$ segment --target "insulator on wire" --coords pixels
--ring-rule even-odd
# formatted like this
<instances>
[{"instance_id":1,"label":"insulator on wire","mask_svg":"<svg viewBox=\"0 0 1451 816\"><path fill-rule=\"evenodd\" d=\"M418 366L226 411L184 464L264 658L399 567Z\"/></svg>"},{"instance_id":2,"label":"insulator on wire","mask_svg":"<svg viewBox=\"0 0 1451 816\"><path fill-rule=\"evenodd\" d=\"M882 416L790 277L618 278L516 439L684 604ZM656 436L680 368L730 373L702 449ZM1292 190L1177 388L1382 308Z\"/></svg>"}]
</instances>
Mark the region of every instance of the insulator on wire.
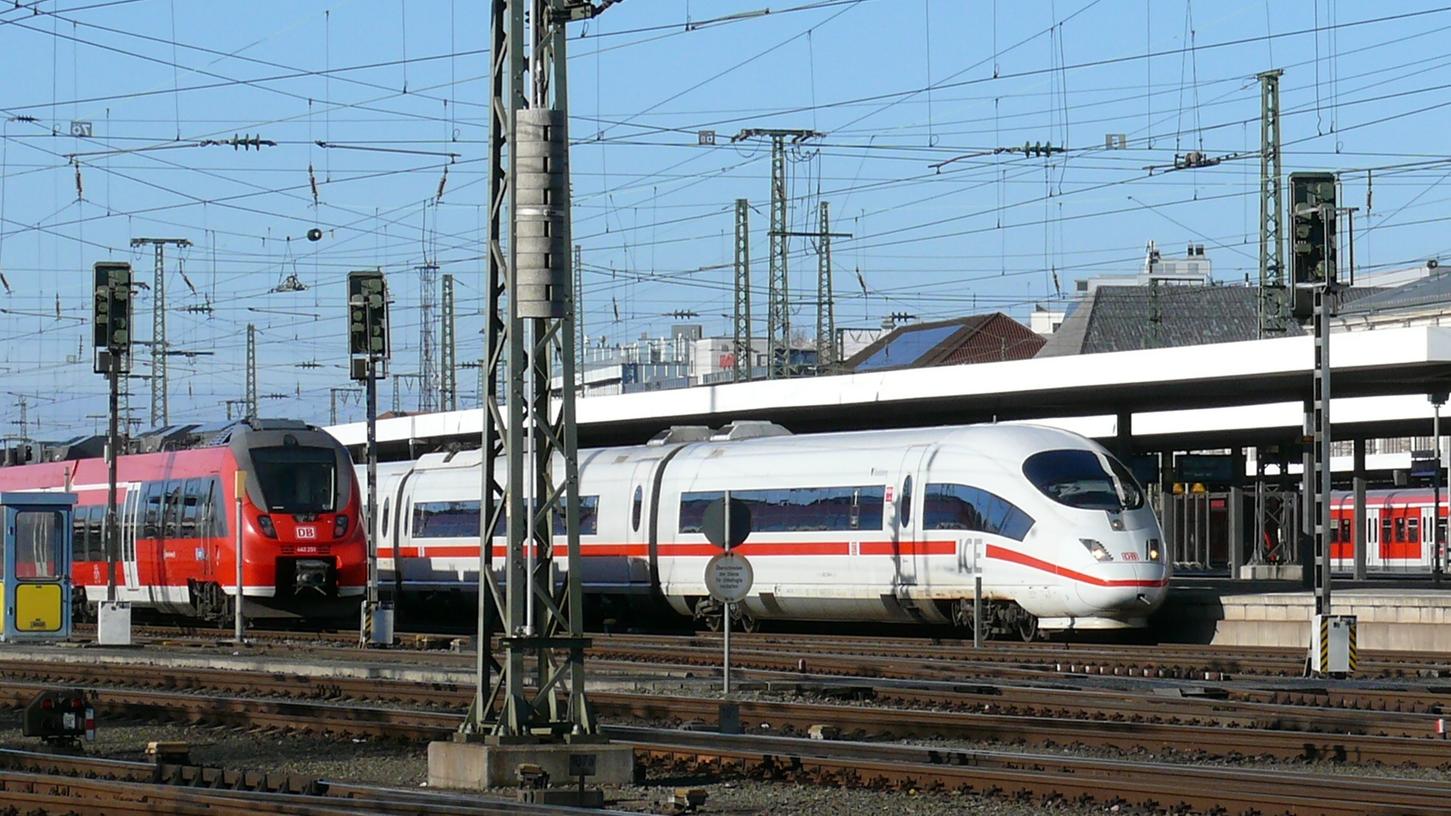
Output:
<instances>
[{"instance_id":1,"label":"insulator on wire","mask_svg":"<svg viewBox=\"0 0 1451 816\"><path fill-rule=\"evenodd\" d=\"M444 192L448 176L448 166L445 164L438 186L435 198L435 203L440 203Z\"/></svg>"},{"instance_id":2,"label":"insulator on wire","mask_svg":"<svg viewBox=\"0 0 1451 816\"><path fill-rule=\"evenodd\" d=\"M320 202L319 190L313 165L310 162L308 170L311 192L316 207Z\"/></svg>"}]
</instances>

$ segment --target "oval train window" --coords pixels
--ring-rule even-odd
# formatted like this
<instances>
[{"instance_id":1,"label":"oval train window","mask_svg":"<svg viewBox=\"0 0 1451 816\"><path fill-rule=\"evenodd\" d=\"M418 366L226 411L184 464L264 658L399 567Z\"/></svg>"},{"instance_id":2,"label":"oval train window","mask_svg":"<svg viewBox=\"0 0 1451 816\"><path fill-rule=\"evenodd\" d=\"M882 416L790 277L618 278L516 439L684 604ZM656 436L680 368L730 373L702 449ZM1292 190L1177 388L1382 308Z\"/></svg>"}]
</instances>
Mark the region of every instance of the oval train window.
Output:
<instances>
[{"instance_id":1,"label":"oval train window","mask_svg":"<svg viewBox=\"0 0 1451 816\"><path fill-rule=\"evenodd\" d=\"M390 499L385 498L382 508L381 515L381 522L380 531L387 529L389 515Z\"/></svg>"},{"instance_id":2,"label":"oval train window","mask_svg":"<svg viewBox=\"0 0 1451 816\"><path fill-rule=\"evenodd\" d=\"M904 527L909 526L911 522L912 502L912 491L913 481L910 475L905 479L902 491L901 502L901 525Z\"/></svg>"},{"instance_id":3,"label":"oval train window","mask_svg":"<svg viewBox=\"0 0 1451 816\"><path fill-rule=\"evenodd\" d=\"M639 532L643 506L643 490L641 486L637 486L634 494L632 510L632 531Z\"/></svg>"}]
</instances>

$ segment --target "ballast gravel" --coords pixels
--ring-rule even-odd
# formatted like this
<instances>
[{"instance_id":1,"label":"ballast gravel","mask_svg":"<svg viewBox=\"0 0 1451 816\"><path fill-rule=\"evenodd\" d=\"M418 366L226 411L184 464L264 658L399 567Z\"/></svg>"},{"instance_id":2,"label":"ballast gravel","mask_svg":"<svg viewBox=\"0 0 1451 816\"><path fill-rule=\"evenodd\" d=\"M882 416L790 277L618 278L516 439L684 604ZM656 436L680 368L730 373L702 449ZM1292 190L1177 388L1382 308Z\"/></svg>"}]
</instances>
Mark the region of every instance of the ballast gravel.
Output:
<instances>
[{"instance_id":1,"label":"ballast gravel","mask_svg":"<svg viewBox=\"0 0 1451 816\"><path fill-rule=\"evenodd\" d=\"M246 769L401 788L425 786L427 775L426 747L406 742L316 738L304 735L268 734L221 727L191 726L141 722L102 723L95 741L86 745L87 754L118 759L145 760L144 750L149 741L181 741L189 743L192 763L234 769ZM741 779L715 781L702 778L652 775L645 785L607 789L607 807L644 813L668 813L664 802L677 787L703 788L708 794L707 804L696 813L737 816L892 814L896 816L948 816L952 814L1000 814L1010 816L1050 813L1066 816L1091 816L1118 811L1108 807L1070 806L1057 803L1017 802L972 795L917 792L887 792ZM17 713L5 711L0 721L0 748L36 750L38 741L21 737Z\"/></svg>"}]
</instances>

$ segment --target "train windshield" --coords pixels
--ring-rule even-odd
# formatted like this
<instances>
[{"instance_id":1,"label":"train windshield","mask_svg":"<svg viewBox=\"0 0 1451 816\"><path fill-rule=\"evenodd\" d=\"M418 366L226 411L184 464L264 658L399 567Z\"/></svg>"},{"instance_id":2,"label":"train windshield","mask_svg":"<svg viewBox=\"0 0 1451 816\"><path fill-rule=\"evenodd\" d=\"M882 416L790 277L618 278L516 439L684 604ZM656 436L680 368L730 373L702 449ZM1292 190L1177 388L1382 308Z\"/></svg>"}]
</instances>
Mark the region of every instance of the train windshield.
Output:
<instances>
[{"instance_id":1,"label":"train windshield","mask_svg":"<svg viewBox=\"0 0 1451 816\"><path fill-rule=\"evenodd\" d=\"M332 449L295 446L252 448L250 454L263 495L269 511L293 514L314 514L334 511L337 497L336 455Z\"/></svg>"},{"instance_id":2,"label":"train windshield","mask_svg":"<svg viewBox=\"0 0 1451 816\"><path fill-rule=\"evenodd\" d=\"M1142 507L1144 499L1143 491L1126 467L1113 458L1087 450L1055 450L1041 452L1028 457L1023 466L1024 475L1044 494L1058 502L1075 508L1117 511Z\"/></svg>"}]
</instances>

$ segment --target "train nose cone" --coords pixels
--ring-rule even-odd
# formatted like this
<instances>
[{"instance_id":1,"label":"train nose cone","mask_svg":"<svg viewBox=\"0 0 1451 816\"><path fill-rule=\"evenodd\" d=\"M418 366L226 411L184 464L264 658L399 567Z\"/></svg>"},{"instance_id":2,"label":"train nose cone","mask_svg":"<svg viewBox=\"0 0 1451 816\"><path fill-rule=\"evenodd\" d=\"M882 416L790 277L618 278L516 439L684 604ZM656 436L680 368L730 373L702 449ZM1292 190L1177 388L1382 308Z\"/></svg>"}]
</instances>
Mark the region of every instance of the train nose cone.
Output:
<instances>
[{"instance_id":1,"label":"train nose cone","mask_svg":"<svg viewBox=\"0 0 1451 816\"><path fill-rule=\"evenodd\" d=\"M1152 613L1162 602L1165 590L1164 584L1165 570L1163 565L1151 562L1131 562L1120 561L1099 565L1090 581L1080 582L1077 587L1078 596L1085 606L1096 610L1103 616L1124 619L1142 618Z\"/></svg>"}]
</instances>

